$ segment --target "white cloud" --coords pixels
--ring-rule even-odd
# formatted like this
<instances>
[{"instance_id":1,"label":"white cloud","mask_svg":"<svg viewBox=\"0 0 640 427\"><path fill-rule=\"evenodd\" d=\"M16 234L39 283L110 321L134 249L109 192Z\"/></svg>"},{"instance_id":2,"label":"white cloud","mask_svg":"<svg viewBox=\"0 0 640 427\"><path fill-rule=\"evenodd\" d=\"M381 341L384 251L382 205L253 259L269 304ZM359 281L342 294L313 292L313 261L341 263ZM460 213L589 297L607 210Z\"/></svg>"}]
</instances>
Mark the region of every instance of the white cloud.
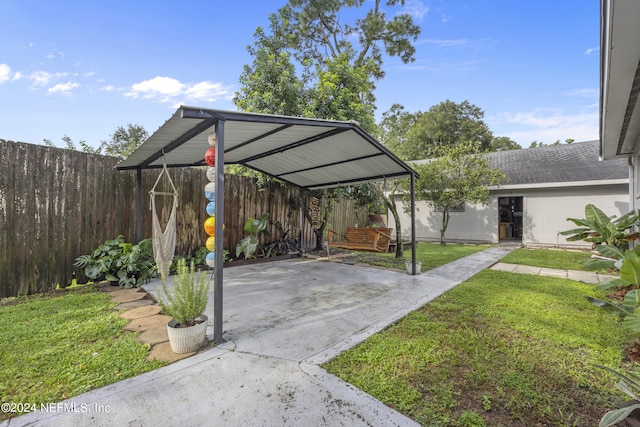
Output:
<instances>
[{"instance_id":1,"label":"white cloud","mask_svg":"<svg viewBox=\"0 0 640 427\"><path fill-rule=\"evenodd\" d=\"M59 83L48 89L48 94L54 94L58 93L63 95L67 95L67 96L71 95L71 90L76 88L80 86L78 83L68 82L64 83Z\"/></svg>"},{"instance_id":2,"label":"white cloud","mask_svg":"<svg viewBox=\"0 0 640 427\"><path fill-rule=\"evenodd\" d=\"M593 47L595 48L589 48L583 53L586 55L590 55L591 53L599 51L599 48L597 47Z\"/></svg>"},{"instance_id":3,"label":"white cloud","mask_svg":"<svg viewBox=\"0 0 640 427\"><path fill-rule=\"evenodd\" d=\"M133 84L130 91L125 93L126 96L133 98L153 99L174 104L182 102L195 101L213 102L219 99L227 96L231 93L231 89L220 83L205 81L194 83L183 83L176 79L168 77L157 76L152 79Z\"/></svg>"},{"instance_id":4,"label":"white cloud","mask_svg":"<svg viewBox=\"0 0 640 427\"><path fill-rule=\"evenodd\" d=\"M488 123L497 136L507 136L517 141L526 149L533 140L546 143L552 143L558 140L574 139L576 142L599 139L599 115L597 106L572 113L567 113L560 109L538 109L530 111L501 113L487 118ZM499 127L502 131L496 131Z\"/></svg>"},{"instance_id":5,"label":"white cloud","mask_svg":"<svg viewBox=\"0 0 640 427\"><path fill-rule=\"evenodd\" d=\"M185 85L173 78L156 76L152 79L133 84L130 92L124 94L133 98L137 98L152 99L157 98L164 102L169 101L171 97L177 96L181 94Z\"/></svg>"},{"instance_id":6,"label":"white cloud","mask_svg":"<svg viewBox=\"0 0 640 427\"><path fill-rule=\"evenodd\" d=\"M111 92L116 90L116 87L112 85L106 85L108 86L100 87L98 90L102 91Z\"/></svg>"},{"instance_id":7,"label":"white cloud","mask_svg":"<svg viewBox=\"0 0 640 427\"><path fill-rule=\"evenodd\" d=\"M577 89L567 93L567 95L572 96L588 98L597 98L599 95L599 90L597 89Z\"/></svg>"},{"instance_id":8,"label":"white cloud","mask_svg":"<svg viewBox=\"0 0 640 427\"><path fill-rule=\"evenodd\" d=\"M52 80L66 77L69 73L57 73L53 74L46 71L36 71L32 73L27 77L32 82L32 86L36 86L43 87L49 84Z\"/></svg>"},{"instance_id":9,"label":"white cloud","mask_svg":"<svg viewBox=\"0 0 640 427\"><path fill-rule=\"evenodd\" d=\"M401 13L408 14L418 20L422 20L425 15L429 12L429 8L424 4L420 1L416 0L407 0Z\"/></svg>"},{"instance_id":10,"label":"white cloud","mask_svg":"<svg viewBox=\"0 0 640 427\"><path fill-rule=\"evenodd\" d=\"M13 81L20 80L23 76L24 75L20 72L16 72L15 74L14 72L14 75L12 79Z\"/></svg>"},{"instance_id":11,"label":"white cloud","mask_svg":"<svg viewBox=\"0 0 640 427\"><path fill-rule=\"evenodd\" d=\"M6 64L0 64L0 84L1 84L9 80L11 76L11 72L10 67Z\"/></svg>"}]
</instances>

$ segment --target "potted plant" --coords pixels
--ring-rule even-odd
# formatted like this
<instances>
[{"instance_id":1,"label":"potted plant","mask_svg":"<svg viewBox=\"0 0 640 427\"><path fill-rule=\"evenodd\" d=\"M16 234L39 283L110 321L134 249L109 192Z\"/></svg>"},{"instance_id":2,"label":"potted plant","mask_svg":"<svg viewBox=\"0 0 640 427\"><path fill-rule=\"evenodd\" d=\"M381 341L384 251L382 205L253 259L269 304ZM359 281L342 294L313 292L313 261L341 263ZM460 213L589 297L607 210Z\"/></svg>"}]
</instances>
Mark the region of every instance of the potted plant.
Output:
<instances>
[{"instance_id":1,"label":"potted plant","mask_svg":"<svg viewBox=\"0 0 640 427\"><path fill-rule=\"evenodd\" d=\"M164 312L173 318L167 325L170 346L175 353L186 353L194 351L202 346L206 338L206 330L208 318L204 313L207 304L209 285L205 271L196 272L193 261L188 268L185 259L179 259L177 269L177 274L174 278L174 285L172 293L168 289L163 277L162 287L159 291L158 298Z\"/></svg>"}]
</instances>

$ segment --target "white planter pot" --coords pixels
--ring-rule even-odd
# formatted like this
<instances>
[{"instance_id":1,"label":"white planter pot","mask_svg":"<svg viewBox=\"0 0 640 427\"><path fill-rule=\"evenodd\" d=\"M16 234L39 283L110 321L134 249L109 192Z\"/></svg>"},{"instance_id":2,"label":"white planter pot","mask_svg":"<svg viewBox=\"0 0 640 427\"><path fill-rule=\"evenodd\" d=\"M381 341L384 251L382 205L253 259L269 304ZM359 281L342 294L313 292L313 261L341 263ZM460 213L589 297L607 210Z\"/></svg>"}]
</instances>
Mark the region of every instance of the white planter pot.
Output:
<instances>
[{"instance_id":1,"label":"white planter pot","mask_svg":"<svg viewBox=\"0 0 640 427\"><path fill-rule=\"evenodd\" d=\"M406 270L408 274L412 274L412 267L413 265L411 261L406 261L405 264ZM420 274L421 272L421 268L422 262L420 261L416 261L416 274Z\"/></svg>"},{"instance_id":2,"label":"white planter pot","mask_svg":"<svg viewBox=\"0 0 640 427\"><path fill-rule=\"evenodd\" d=\"M170 321L167 326L169 341L172 351L176 353L188 353L198 350L204 343L206 339L206 332L208 317L203 314L198 319L202 320L202 322L194 326L177 328L174 326L178 323L174 320Z\"/></svg>"}]
</instances>

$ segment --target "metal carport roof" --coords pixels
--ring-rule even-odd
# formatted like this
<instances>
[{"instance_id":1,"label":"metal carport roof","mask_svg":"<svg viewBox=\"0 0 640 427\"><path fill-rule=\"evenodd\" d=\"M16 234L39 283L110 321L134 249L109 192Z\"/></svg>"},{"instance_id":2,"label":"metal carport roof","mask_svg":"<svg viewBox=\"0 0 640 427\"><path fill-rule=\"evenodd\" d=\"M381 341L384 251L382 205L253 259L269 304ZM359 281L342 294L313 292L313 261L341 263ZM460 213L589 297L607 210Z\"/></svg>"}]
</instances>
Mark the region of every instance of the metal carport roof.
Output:
<instances>
[{"instance_id":1,"label":"metal carport roof","mask_svg":"<svg viewBox=\"0 0 640 427\"><path fill-rule=\"evenodd\" d=\"M411 182L412 208L412 252L413 274L416 274L414 181L418 174L365 132L354 122L336 121L218 110L181 106L169 119L136 150L116 167L122 170L137 170L137 229L140 234L142 219L142 168L205 166L204 155L209 147L209 136L215 132L216 140L215 165L215 191L216 195L215 214L216 218L224 218L224 163L241 164L307 190L312 190L361 183L389 178L409 177ZM223 339L223 239L215 238L215 247L213 327L215 341L221 343ZM223 236L223 221L215 221L215 236Z\"/></svg>"},{"instance_id":2,"label":"metal carport roof","mask_svg":"<svg viewBox=\"0 0 640 427\"><path fill-rule=\"evenodd\" d=\"M207 136L213 132L218 121L224 121L224 164L241 164L302 188L311 190L360 183L388 178L408 177L416 174L413 170L365 132L354 122L336 121L240 112L236 112L181 106L165 123L125 160L118 165L118 169L141 169L159 167L165 164L169 167L179 167L205 165L203 157L208 147Z\"/></svg>"}]
</instances>

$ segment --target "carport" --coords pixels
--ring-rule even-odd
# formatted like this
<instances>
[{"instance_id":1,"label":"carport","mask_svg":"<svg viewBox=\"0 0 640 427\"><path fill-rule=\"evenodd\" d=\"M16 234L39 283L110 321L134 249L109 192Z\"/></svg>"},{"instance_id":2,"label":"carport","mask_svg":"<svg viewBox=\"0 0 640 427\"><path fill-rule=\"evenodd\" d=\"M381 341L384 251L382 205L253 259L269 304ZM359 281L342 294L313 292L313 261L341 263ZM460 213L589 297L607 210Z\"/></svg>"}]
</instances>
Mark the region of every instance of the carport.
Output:
<instances>
[{"instance_id":1,"label":"carport","mask_svg":"<svg viewBox=\"0 0 640 427\"><path fill-rule=\"evenodd\" d=\"M414 182L417 175L413 170L360 128L356 122L336 121L219 110L182 106L134 152L116 167L121 170L137 170L137 207L136 218L137 240L142 239L142 170L152 168L206 166L204 155L209 148L209 137L213 134L216 139L215 163L216 167L215 191L216 195L215 218L224 218L224 164L241 164L298 187L301 192L396 178L411 178L411 231L413 275L416 271ZM214 308L213 318L214 340L218 343L223 342L223 239L219 237L215 239ZM223 221L215 221L215 236L223 236ZM303 223L302 211L299 219Z\"/></svg>"}]
</instances>

